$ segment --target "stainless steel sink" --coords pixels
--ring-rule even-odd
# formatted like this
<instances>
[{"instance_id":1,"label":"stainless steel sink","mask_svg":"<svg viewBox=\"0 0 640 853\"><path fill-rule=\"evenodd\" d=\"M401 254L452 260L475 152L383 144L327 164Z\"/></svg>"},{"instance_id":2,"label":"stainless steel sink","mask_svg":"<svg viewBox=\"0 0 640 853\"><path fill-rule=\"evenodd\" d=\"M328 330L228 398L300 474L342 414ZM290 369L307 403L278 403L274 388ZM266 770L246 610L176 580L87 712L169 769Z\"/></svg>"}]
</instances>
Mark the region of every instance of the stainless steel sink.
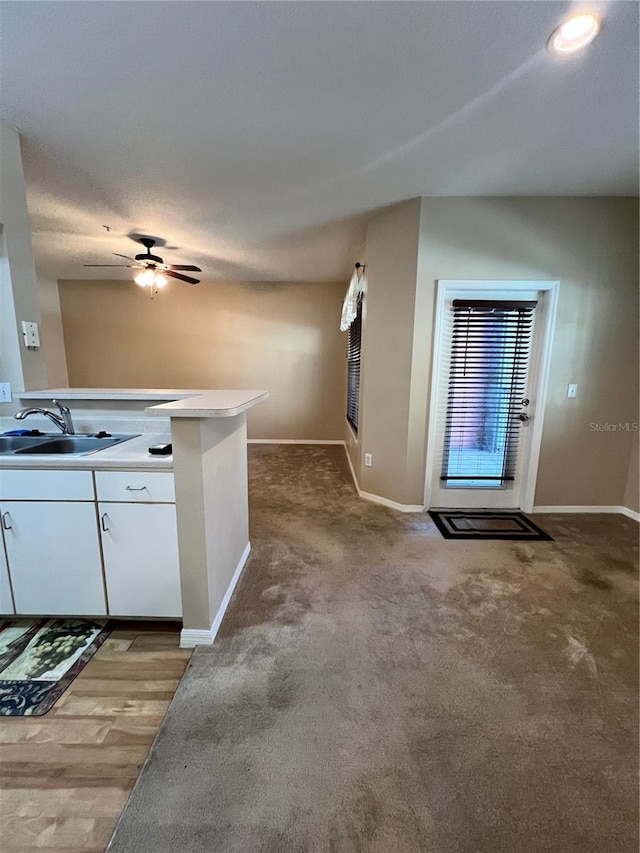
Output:
<instances>
[{"instance_id":1,"label":"stainless steel sink","mask_svg":"<svg viewBox=\"0 0 640 853\"><path fill-rule=\"evenodd\" d=\"M103 436L82 434L67 435L57 434L46 434L38 437L28 436L0 436L0 455L19 455L26 454L49 455L87 455L138 437L139 434L107 434Z\"/></svg>"},{"instance_id":2,"label":"stainless steel sink","mask_svg":"<svg viewBox=\"0 0 640 853\"><path fill-rule=\"evenodd\" d=\"M14 453L15 451L37 444L41 444L53 440L58 435L43 435L38 437L30 436L0 436L0 454Z\"/></svg>"}]
</instances>

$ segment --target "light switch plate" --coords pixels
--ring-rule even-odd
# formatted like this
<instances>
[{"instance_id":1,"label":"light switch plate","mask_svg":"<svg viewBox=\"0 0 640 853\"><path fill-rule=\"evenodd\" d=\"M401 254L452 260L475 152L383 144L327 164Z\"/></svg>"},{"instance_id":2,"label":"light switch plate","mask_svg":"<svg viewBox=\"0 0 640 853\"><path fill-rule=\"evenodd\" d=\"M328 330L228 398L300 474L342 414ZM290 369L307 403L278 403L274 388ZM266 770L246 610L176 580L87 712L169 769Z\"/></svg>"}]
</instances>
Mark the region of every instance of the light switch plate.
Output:
<instances>
[{"instance_id":1,"label":"light switch plate","mask_svg":"<svg viewBox=\"0 0 640 853\"><path fill-rule=\"evenodd\" d=\"M11 387L9 382L0 382L0 402L12 402Z\"/></svg>"},{"instance_id":2,"label":"light switch plate","mask_svg":"<svg viewBox=\"0 0 640 853\"><path fill-rule=\"evenodd\" d=\"M38 325L36 322L22 321L23 338L25 346L29 348L38 348L40 344Z\"/></svg>"},{"instance_id":3,"label":"light switch plate","mask_svg":"<svg viewBox=\"0 0 640 853\"><path fill-rule=\"evenodd\" d=\"M567 392L567 398L575 398L577 395L578 385L573 383L568 385Z\"/></svg>"}]
</instances>

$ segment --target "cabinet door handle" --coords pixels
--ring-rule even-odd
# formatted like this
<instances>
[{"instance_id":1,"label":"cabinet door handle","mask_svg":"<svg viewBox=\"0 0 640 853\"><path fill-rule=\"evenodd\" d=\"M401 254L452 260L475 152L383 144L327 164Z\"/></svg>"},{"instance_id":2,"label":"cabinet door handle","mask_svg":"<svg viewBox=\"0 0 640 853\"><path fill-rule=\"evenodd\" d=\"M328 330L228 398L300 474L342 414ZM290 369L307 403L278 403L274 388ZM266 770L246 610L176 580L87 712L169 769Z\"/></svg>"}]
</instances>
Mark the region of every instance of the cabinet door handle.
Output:
<instances>
[{"instance_id":1,"label":"cabinet door handle","mask_svg":"<svg viewBox=\"0 0 640 853\"><path fill-rule=\"evenodd\" d=\"M131 491L139 491L144 490L148 487L144 486L133 486L127 485L124 489Z\"/></svg>"},{"instance_id":2,"label":"cabinet door handle","mask_svg":"<svg viewBox=\"0 0 640 853\"><path fill-rule=\"evenodd\" d=\"M10 519L10 515L8 511L2 514L2 525L5 530L11 530L12 528L11 524L9 523Z\"/></svg>"},{"instance_id":3,"label":"cabinet door handle","mask_svg":"<svg viewBox=\"0 0 640 853\"><path fill-rule=\"evenodd\" d=\"M103 513L101 517L101 525L102 529L104 532L108 532L109 530L108 526L106 524L106 520L108 517L107 513Z\"/></svg>"}]
</instances>

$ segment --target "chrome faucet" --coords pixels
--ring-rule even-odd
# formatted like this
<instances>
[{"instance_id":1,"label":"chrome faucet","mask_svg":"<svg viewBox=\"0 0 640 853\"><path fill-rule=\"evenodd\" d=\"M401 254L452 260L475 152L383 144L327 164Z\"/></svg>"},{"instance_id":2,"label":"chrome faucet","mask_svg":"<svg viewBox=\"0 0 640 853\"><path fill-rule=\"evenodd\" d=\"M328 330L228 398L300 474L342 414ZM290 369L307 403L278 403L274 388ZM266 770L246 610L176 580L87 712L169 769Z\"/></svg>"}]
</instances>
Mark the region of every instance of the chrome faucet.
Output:
<instances>
[{"instance_id":1,"label":"chrome faucet","mask_svg":"<svg viewBox=\"0 0 640 853\"><path fill-rule=\"evenodd\" d=\"M47 417L61 430L63 434L76 434L72 420L70 409L54 399L51 401L59 408L59 415L46 409L38 408L26 408L22 409L15 414L14 418L21 420L32 414L40 414Z\"/></svg>"}]
</instances>

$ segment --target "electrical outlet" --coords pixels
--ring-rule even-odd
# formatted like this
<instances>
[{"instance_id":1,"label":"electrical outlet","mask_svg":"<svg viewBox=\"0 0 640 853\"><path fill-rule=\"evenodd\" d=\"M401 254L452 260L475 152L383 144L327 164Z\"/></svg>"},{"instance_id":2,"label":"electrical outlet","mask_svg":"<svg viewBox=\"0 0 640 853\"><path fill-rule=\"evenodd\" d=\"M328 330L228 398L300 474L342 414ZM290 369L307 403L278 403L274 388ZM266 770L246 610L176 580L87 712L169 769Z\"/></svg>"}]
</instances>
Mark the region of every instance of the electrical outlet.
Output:
<instances>
[{"instance_id":1,"label":"electrical outlet","mask_svg":"<svg viewBox=\"0 0 640 853\"><path fill-rule=\"evenodd\" d=\"M6 382L0 382L0 402L12 402L11 388L10 383Z\"/></svg>"},{"instance_id":2,"label":"electrical outlet","mask_svg":"<svg viewBox=\"0 0 640 853\"><path fill-rule=\"evenodd\" d=\"M373 462L372 461L372 454L370 453L365 453L364 456L364 465L367 467L372 467Z\"/></svg>"},{"instance_id":3,"label":"electrical outlet","mask_svg":"<svg viewBox=\"0 0 640 853\"><path fill-rule=\"evenodd\" d=\"M32 349L36 349L40 347L40 340L38 326L37 322L22 321L23 339L26 347Z\"/></svg>"},{"instance_id":4,"label":"electrical outlet","mask_svg":"<svg viewBox=\"0 0 640 853\"><path fill-rule=\"evenodd\" d=\"M567 392L567 398L576 398L577 395L578 385L573 383L568 385Z\"/></svg>"}]
</instances>

